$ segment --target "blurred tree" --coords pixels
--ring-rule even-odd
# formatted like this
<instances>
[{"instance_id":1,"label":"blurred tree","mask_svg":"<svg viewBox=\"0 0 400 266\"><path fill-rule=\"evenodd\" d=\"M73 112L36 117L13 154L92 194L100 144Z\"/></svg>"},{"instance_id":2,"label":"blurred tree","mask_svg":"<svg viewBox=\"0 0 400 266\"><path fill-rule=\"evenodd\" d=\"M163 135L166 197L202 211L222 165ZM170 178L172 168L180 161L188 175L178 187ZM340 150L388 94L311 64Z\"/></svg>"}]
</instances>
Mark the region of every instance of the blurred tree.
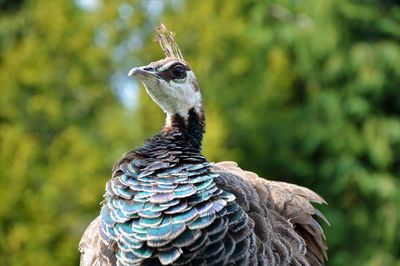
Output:
<instances>
[{"instance_id":1,"label":"blurred tree","mask_svg":"<svg viewBox=\"0 0 400 266\"><path fill-rule=\"evenodd\" d=\"M137 83L124 77L130 67L147 63L160 58L163 54L152 40L153 29L162 19L175 32L183 53L195 70L201 86L206 106L207 128L204 151L211 161L233 159L239 161L244 168L255 171L268 178L288 181L307 186L321 194L330 204L324 210L333 227L325 227L329 243L329 265L400 265L400 179L400 64L400 6L394 1L269 1L135 1L129 4L123 1L34 1L0 1L0 203L0 265L77 265L79 256L77 246L81 235L91 219L97 215L102 193L112 165L125 151L139 145L161 127L163 116L142 89L136 96Z\"/></svg>"},{"instance_id":2,"label":"blurred tree","mask_svg":"<svg viewBox=\"0 0 400 266\"><path fill-rule=\"evenodd\" d=\"M142 140L141 132L135 131L134 115L123 108L112 94L110 87L111 74L118 70L112 60L115 46L120 42L119 32L124 33L126 26L122 25L117 29L114 25L120 18L118 0L109 5L87 6L80 7L72 1L2 1L0 5L0 82L1 86L0 107L0 227L0 265L78 265L77 245L83 231L98 210L98 206L113 163L124 151ZM143 17L137 16L131 23L143 22ZM137 4L139 13L142 5Z\"/></svg>"},{"instance_id":3,"label":"blurred tree","mask_svg":"<svg viewBox=\"0 0 400 266\"><path fill-rule=\"evenodd\" d=\"M268 1L238 1L227 2L218 1L188 1L180 14L172 13L167 21L179 34L179 40L193 65L200 80L207 102L215 104L224 123L227 136L225 143L229 150L235 151L231 156L239 161L243 167L254 170L268 178L279 179L305 185L320 193L330 204L324 209L333 226L326 228L329 245L329 265L400 265L400 159L400 45L400 5L394 1Z\"/></svg>"}]
</instances>

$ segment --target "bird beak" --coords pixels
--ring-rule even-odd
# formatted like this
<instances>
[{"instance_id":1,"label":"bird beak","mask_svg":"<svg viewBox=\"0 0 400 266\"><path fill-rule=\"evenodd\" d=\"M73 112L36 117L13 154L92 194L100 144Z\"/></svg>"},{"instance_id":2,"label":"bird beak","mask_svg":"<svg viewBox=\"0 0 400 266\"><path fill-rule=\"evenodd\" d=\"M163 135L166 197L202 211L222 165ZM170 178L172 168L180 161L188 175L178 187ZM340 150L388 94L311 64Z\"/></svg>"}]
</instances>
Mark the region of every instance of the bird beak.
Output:
<instances>
[{"instance_id":1,"label":"bird beak","mask_svg":"<svg viewBox=\"0 0 400 266\"><path fill-rule=\"evenodd\" d=\"M137 67L133 68L129 71L128 76L133 76L139 79L139 80L147 78L158 78L158 76L155 69L152 67L147 66L143 66L141 67Z\"/></svg>"}]
</instances>

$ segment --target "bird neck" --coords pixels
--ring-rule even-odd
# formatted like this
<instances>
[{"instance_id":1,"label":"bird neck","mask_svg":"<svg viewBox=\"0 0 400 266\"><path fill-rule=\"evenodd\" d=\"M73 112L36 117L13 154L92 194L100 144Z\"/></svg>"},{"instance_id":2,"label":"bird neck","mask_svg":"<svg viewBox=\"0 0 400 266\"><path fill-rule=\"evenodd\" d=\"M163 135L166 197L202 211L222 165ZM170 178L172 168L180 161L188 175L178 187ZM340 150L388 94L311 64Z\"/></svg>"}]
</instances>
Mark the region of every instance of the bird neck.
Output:
<instances>
[{"instance_id":1,"label":"bird neck","mask_svg":"<svg viewBox=\"0 0 400 266\"><path fill-rule=\"evenodd\" d=\"M194 148L200 152L202 143L203 135L205 131L205 118L203 108L192 108L185 114L174 114L172 115L168 114L166 122L162 130L162 134L168 136L168 135L175 136L179 133L178 135L186 142Z\"/></svg>"}]
</instances>

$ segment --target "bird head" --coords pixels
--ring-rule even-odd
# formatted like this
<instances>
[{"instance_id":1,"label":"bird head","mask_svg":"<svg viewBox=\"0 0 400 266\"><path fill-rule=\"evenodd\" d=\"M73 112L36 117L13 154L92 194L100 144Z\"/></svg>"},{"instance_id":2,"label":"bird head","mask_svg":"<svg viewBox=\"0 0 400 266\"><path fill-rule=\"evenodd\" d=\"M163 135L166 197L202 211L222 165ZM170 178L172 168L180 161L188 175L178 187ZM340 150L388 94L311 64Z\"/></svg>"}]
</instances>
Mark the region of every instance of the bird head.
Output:
<instances>
[{"instance_id":1,"label":"bird head","mask_svg":"<svg viewBox=\"0 0 400 266\"><path fill-rule=\"evenodd\" d=\"M145 66L135 67L129 71L129 76L133 76L143 83L147 92L151 97L163 110L167 115L167 123L175 114L185 119L189 116L189 111L193 110L200 113L202 108L201 97L200 91L194 74L189 64L184 60L180 51L174 39L173 33L167 30L163 24L157 29L157 38L167 58L153 62Z\"/></svg>"}]
</instances>

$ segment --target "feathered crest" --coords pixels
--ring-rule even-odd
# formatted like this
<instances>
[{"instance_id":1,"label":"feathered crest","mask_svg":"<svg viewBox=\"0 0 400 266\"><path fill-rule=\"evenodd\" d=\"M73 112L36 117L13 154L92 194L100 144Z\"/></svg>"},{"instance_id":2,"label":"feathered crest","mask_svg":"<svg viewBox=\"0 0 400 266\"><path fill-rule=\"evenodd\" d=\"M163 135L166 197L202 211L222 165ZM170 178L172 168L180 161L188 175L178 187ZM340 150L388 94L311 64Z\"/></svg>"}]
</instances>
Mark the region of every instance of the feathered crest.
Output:
<instances>
[{"instance_id":1,"label":"feathered crest","mask_svg":"<svg viewBox=\"0 0 400 266\"><path fill-rule=\"evenodd\" d=\"M184 60L181 52L175 40L174 36L175 34L167 29L165 25L162 22L156 29L156 38L160 45L166 57L175 58L179 59Z\"/></svg>"}]
</instances>

